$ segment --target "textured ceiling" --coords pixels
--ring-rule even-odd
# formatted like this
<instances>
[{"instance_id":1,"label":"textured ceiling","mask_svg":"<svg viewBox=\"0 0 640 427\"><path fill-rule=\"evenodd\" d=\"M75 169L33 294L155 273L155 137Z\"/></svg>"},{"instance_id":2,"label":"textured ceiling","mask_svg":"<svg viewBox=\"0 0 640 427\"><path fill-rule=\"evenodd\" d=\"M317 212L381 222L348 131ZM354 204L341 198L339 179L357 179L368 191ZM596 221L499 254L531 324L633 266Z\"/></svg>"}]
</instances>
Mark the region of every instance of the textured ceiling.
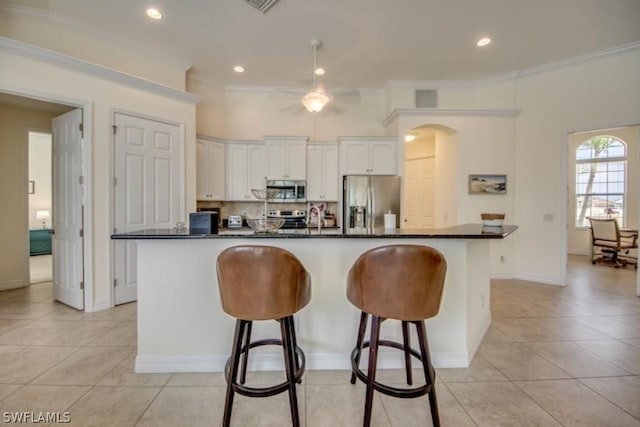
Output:
<instances>
[{"instance_id":1,"label":"textured ceiling","mask_svg":"<svg viewBox=\"0 0 640 427\"><path fill-rule=\"evenodd\" d=\"M309 40L316 36L324 42L318 52L318 63L327 69L323 83L334 88L382 88L386 82L397 80L473 80L489 78L640 41L640 0L281 0L264 15L242 0L156 0L165 17L162 21L151 21L144 13L149 4L149 0L29 0L21 3L48 9L51 15L113 33L135 44L148 47L194 66L191 71L194 75L225 85L306 86L311 79L312 55ZM493 43L482 50L474 44L483 35L491 36ZM231 67L240 63L248 70L240 76Z\"/></svg>"}]
</instances>

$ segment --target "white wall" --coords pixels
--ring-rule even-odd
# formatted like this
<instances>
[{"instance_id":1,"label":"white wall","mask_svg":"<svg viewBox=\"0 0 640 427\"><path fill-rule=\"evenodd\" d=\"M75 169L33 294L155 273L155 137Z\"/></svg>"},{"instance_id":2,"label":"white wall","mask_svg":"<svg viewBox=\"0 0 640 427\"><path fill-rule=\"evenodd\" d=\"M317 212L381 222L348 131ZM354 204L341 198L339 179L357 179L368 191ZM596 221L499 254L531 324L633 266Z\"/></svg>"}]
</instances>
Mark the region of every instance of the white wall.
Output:
<instances>
[{"instance_id":1,"label":"white wall","mask_svg":"<svg viewBox=\"0 0 640 427\"><path fill-rule=\"evenodd\" d=\"M186 178L185 182L186 212L195 211L195 104L178 96L172 97L138 88L126 83L121 83L88 74L64 65L58 65L32 56L13 53L12 49L0 50L0 91L10 91L16 94L34 94L46 100L69 101L60 103L91 106L92 116L84 119L90 121L90 132L85 132L87 143L91 145L92 157L90 166L92 171L92 218L86 218L93 231L93 290L94 296L92 308L107 308L111 302L111 265L112 261L111 240L113 203L112 198L112 122L114 109L155 118L171 123L176 123L184 126Z\"/></svg>"},{"instance_id":2,"label":"white wall","mask_svg":"<svg viewBox=\"0 0 640 427\"><path fill-rule=\"evenodd\" d=\"M600 135L607 135L615 137L625 142L627 146L627 162L626 189L627 197L625 201L625 228L638 229L638 196L640 180L639 176L640 164L638 164L640 139L640 126L626 127L588 132L579 132L570 134L568 138L567 173L568 195L568 209L567 213L568 229L568 253L573 254L589 254L591 237L589 228L576 228L575 223L576 214L575 195L576 150L579 145L593 137Z\"/></svg>"},{"instance_id":3,"label":"white wall","mask_svg":"<svg viewBox=\"0 0 640 427\"><path fill-rule=\"evenodd\" d=\"M385 136L385 130L382 123L384 118L383 105L384 100L382 91L361 92L355 103L343 103L338 96L320 112L316 114L308 113L300 103L303 93L294 92L243 90L225 90L222 99L222 90L204 82L190 81L189 86L193 92L204 97L202 107L198 106L198 133L227 139L242 140L260 140L265 135L300 135L309 136L311 141L324 140L335 140L340 136ZM221 99L225 107L220 107ZM220 114L224 115L221 122Z\"/></svg>"},{"instance_id":4,"label":"white wall","mask_svg":"<svg viewBox=\"0 0 640 427\"><path fill-rule=\"evenodd\" d=\"M534 75L520 77L517 82L517 108L522 111L516 123L515 190L515 219L520 228L513 236L514 248L514 271L517 277L551 283L564 283L566 252L566 195L567 173L566 140L568 132L580 130L609 128L620 125L638 124L640 117L640 51L636 50ZM545 222L544 214L550 215L552 219Z\"/></svg>"},{"instance_id":5,"label":"white wall","mask_svg":"<svg viewBox=\"0 0 640 427\"><path fill-rule=\"evenodd\" d=\"M51 50L134 75L180 90L185 90L185 73L191 66L162 57L148 50L133 46L130 41L121 39L119 36L66 22L57 21L49 16L47 10L29 9L9 6L5 11L6 14L0 14L0 35Z\"/></svg>"},{"instance_id":6,"label":"white wall","mask_svg":"<svg viewBox=\"0 0 640 427\"><path fill-rule=\"evenodd\" d=\"M29 180L34 182L34 194L29 194L29 206L28 215L29 229L38 229L42 228L42 221L36 218L36 211L49 211L50 215L52 211L51 207L52 203L52 140L51 133L29 132L28 155L28 170ZM46 227L51 229L51 218L46 220Z\"/></svg>"}]
</instances>

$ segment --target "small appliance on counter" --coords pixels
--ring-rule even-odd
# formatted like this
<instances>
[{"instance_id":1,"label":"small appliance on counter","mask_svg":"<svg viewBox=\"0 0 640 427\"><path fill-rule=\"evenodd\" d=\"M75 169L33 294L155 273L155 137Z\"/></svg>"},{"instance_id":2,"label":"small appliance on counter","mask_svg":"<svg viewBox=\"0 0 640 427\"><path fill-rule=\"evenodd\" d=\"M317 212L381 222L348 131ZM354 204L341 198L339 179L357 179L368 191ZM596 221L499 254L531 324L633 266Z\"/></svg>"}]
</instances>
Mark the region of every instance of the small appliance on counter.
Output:
<instances>
[{"instance_id":1,"label":"small appliance on counter","mask_svg":"<svg viewBox=\"0 0 640 427\"><path fill-rule=\"evenodd\" d=\"M222 218L221 214L220 209L219 207L198 207L196 212L212 212L217 214L218 218L218 227L221 228L222 226Z\"/></svg>"},{"instance_id":2,"label":"small appliance on counter","mask_svg":"<svg viewBox=\"0 0 640 427\"><path fill-rule=\"evenodd\" d=\"M238 215L230 215L227 220L227 227L230 228L241 228L243 224L242 216Z\"/></svg>"},{"instance_id":3,"label":"small appliance on counter","mask_svg":"<svg viewBox=\"0 0 640 427\"><path fill-rule=\"evenodd\" d=\"M189 213L189 234L218 234L218 214L214 212L198 212L194 213Z\"/></svg>"}]
</instances>

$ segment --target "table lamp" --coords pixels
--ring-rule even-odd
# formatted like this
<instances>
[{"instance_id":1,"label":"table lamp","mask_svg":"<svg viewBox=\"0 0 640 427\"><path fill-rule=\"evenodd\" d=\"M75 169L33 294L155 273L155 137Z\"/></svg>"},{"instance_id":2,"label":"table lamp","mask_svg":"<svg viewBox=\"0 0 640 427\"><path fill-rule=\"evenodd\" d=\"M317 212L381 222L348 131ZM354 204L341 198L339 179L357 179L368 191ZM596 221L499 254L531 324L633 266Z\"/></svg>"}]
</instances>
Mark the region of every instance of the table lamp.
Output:
<instances>
[{"instance_id":1,"label":"table lamp","mask_svg":"<svg viewBox=\"0 0 640 427\"><path fill-rule=\"evenodd\" d=\"M50 213L48 210L44 210L42 211L36 211L36 218L40 220L42 220L42 228L45 229L46 229L46 221L49 217L50 219Z\"/></svg>"}]
</instances>

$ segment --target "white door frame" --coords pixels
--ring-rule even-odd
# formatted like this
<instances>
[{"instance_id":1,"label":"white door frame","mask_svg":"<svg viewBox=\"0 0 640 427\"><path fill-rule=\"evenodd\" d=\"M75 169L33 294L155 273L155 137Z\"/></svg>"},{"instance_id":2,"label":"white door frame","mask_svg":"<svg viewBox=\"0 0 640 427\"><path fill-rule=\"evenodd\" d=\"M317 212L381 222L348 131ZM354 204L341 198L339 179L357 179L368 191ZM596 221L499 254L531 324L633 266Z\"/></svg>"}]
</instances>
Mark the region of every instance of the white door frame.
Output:
<instances>
[{"instance_id":1,"label":"white door frame","mask_svg":"<svg viewBox=\"0 0 640 427\"><path fill-rule=\"evenodd\" d=\"M569 135L574 133L583 132L588 132L623 127L640 126L640 122L619 122L615 123L594 125L587 128L567 129L563 130L562 135L563 139L562 143L561 166L562 176L561 180L563 199L562 221L561 241L563 242L564 254L560 268L561 275L560 280L566 287L566 282L568 255L569 250L568 245L568 205L569 201L568 184ZM636 283L636 295L640 297L640 274L636 271L637 280ZM635 161L638 168L640 168L640 153L636 159L626 159L629 161ZM639 199L638 220L638 224L640 224L640 201Z\"/></svg>"},{"instance_id":2,"label":"white door frame","mask_svg":"<svg viewBox=\"0 0 640 427\"><path fill-rule=\"evenodd\" d=\"M118 108L111 108L109 111L110 123L111 127L115 126L115 118L116 114L122 114L143 119L164 123L175 126L179 128L179 140L181 147L179 154L179 165L180 169L179 174L179 187L181 192L179 196L180 205L179 210L179 221L186 222L185 218L186 204L186 131L185 123L173 121L158 117L129 110ZM110 209L109 213L110 231L113 232L115 228L115 186L113 185L115 178L115 135L112 131L110 139L109 172L109 181L111 183L109 191ZM115 278L116 261L115 256L115 244L112 239L110 248L111 254L111 258L109 276L109 282L110 286L109 299L110 307L114 307L115 303L115 289L113 285Z\"/></svg>"},{"instance_id":3,"label":"white door frame","mask_svg":"<svg viewBox=\"0 0 640 427\"><path fill-rule=\"evenodd\" d=\"M22 97L83 109L83 137L82 168L85 186L82 201L84 208L84 237L83 241L84 295L84 312L94 312L93 253L93 224L91 220L93 216L93 195L92 191L93 173L92 153L93 149L93 106L92 101L69 98L50 93L12 86L0 84L0 92Z\"/></svg>"}]
</instances>

